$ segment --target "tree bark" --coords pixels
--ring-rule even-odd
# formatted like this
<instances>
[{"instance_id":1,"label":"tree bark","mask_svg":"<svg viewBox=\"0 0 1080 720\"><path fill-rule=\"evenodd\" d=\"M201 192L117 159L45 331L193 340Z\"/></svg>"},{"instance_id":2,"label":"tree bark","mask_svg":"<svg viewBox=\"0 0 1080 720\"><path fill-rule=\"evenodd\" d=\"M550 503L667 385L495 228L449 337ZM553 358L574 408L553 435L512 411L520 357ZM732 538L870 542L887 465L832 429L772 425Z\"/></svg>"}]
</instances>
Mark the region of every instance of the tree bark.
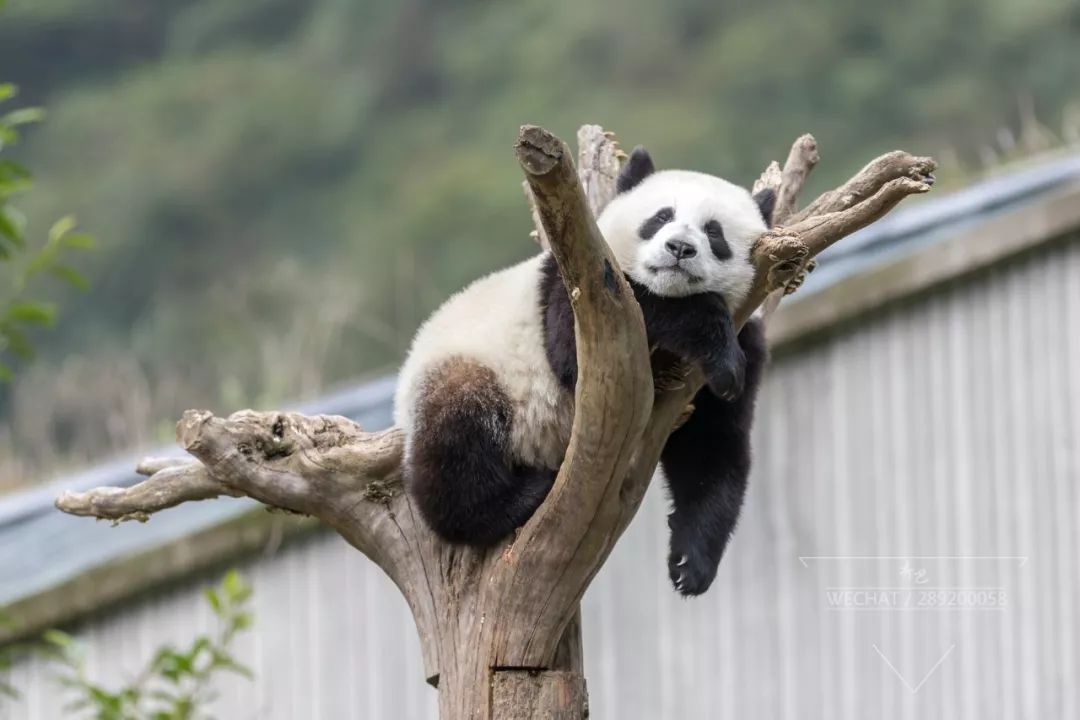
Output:
<instances>
[{"instance_id":1,"label":"tree bark","mask_svg":"<svg viewBox=\"0 0 1080 720\"><path fill-rule=\"evenodd\" d=\"M396 429L368 433L346 417L241 411L224 420L204 411L187 411L177 426L177 438L193 459L143 462L138 470L149 479L128 488L102 488L59 496L56 505L65 512L114 520L147 520L152 513L189 501L225 496L250 496L270 506L319 517L384 570L406 598L420 635L427 680L438 689L443 720L547 718L582 719L587 713L579 608L581 597L639 507L669 433L685 417L688 404L702 384L701 372L678 363L652 369L641 313L593 218L611 198L623 153L612 135L593 125L579 131L580 179L565 143L538 127L524 126L515 148L541 238L552 250L574 305L579 372L572 437L554 487L540 509L516 534L497 547L485 551L444 543L423 524L400 480L404 435ZM772 291L782 292L798 282L814 255L844 236L882 216L906 195L928 191L933 161L896 152L871 163L843 187L814 201L820 211L795 213L796 195L818 157L813 137L804 136L795 142L783 171L777 165L759 180L778 190L780 216L788 223L762 236L752 252L757 271L753 292L735 313L741 325Z\"/></svg>"}]
</instances>

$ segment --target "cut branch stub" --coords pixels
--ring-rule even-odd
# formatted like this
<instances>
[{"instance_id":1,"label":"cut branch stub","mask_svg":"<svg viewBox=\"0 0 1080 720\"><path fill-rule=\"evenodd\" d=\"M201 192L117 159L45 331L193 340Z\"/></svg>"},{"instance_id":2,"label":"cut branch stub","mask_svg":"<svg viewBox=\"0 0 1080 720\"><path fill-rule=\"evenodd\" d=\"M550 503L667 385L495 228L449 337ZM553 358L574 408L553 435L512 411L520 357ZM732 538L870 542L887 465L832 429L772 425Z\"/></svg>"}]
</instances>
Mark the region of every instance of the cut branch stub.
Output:
<instances>
[{"instance_id":1,"label":"cut branch stub","mask_svg":"<svg viewBox=\"0 0 1080 720\"><path fill-rule=\"evenodd\" d=\"M590 211L597 218L616 193L616 183L622 160L626 159L626 153L620 148L614 133L605 130L599 125L584 125L579 128L577 136L578 148L578 174ZM522 184L535 228L530 234L544 249L549 249L550 245L528 180L523 180Z\"/></svg>"},{"instance_id":2,"label":"cut branch stub","mask_svg":"<svg viewBox=\"0 0 1080 720\"><path fill-rule=\"evenodd\" d=\"M796 211L798 197L808 176L820 160L816 140L811 134L803 134L793 143L782 170L776 161L770 164L754 184L752 191L755 195L763 189L772 189L777 197L771 220L773 226L782 226ZM762 317L767 318L777 307L784 294L792 292L802 284L806 274L812 270L815 264L812 258L806 258L800 267L785 270L785 275L792 277L786 284L771 291L761 303Z\"/></svg>"},{"instance_id":3,"label":"cut branch stub","mask_svg":"<svg viewBox=\"0 0 1080 720\"><path fill-rule=\"evenodd\" d=\"M617 180L621 165L628 155L621 149L614 133L605 130L599 125L583 125L577 132L578 154L578 174L581 181L588 205L594 217L598 217L607 205L615 196Z\"/></svg>"},{"instance_id":4,"label":"cut branch stub","mask_svg":"<svg viewBox=\"0 0 1080 720\"><path fill-rule=\"evenodd\" d=\"M803 134L793 144L781 174L781 181L777 191L777 198L773 214L773 223L779 225L784 223L795 213L798 196L807 177L820 160L816 140L811 134Z\"/></svg>"}]
</instances>

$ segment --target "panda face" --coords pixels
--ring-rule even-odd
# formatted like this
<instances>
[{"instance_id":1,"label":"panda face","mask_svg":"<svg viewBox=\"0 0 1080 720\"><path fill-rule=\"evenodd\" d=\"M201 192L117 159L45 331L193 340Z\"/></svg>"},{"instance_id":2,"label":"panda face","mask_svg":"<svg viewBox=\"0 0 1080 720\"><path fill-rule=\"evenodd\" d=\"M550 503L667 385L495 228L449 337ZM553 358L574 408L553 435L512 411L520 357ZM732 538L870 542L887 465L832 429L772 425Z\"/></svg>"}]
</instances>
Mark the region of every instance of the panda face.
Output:
<instances>
[{"instance_id":1,"label":"panda face","mask_svg":"<svg viewBox=\"0 0 1080 720\"><path fill-rule=\"evenodd\" d=\"M683 296L706 292L720 293L733 309L745 298L755 274L750 255L753 244L767 229L762 209L746 190L714 176L688 171L651 172L617 196L602 213L598 223L623 271L631 278L659 296Z\"/></svg>"}]
</instances>

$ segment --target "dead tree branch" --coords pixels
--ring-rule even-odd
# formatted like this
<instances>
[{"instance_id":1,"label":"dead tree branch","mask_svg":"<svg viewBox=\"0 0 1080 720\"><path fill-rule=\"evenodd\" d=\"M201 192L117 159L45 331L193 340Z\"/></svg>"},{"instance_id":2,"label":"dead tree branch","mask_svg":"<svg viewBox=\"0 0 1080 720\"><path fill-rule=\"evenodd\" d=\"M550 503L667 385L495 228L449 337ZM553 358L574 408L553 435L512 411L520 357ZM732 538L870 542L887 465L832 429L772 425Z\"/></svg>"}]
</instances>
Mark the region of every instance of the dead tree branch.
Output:
<instances>
[{"instance_id":1,"label":"dead tree branch","mask_svg":"<svg viewBox=\"0 0 1080 720\"><path fill-rule=\"evenodd\" d=\"M915 157L903 151L893 151L873 160L842 186L821 195L801 211L790 218L790 223L797 223L810 217L845 210L863 202L877 193L888 183L896 179L905 178L921 183L932 185L934 180L933 172L936 168L936 162L930 157Z\"/></svg>"},{"instance_id":2,"label":"dead tree branch","mask_svg":"<svg viewBox=\"0 0 1080 720\"><path fill-rule=\"evenodd\" d=\"M793 143L783 169L774 161L766 168L751 189L755 194L762 190L771 189L778 196L771 219L774 226L783 226L796 211L798 197L807 178L820 159L815 138L809 134L803 134ZM775 310L784 295L795 291L805 279L806 274L814 269L816 262L813 258L808 258L802 266L792 273L791 280L782 288L771 290L760 304L762 316L766 318Z\"/></svg>"},{"instance_id":3,"label":"dead tree branch","mask_svg":"<svg viewBox=\"0 0 1080 720\"><path fill-rule=\"evenodd\" d=\"M159 459L149 459L138 466L137 472L152 478L126 488L102 487L83 492L65 491L56 501L57 507L70 514L119 521L132 520L147 521L150 514L173 507L185 502L212 499L223 495L238 496L242 494L226 487L209 476L202 464L195 460L165 462Z\"/></svg>"},{"instance_id":4,"label":"dead tree branch","mask_svg":"<svg viewBox=\"0 0 1080 720\"><path fill-rule=\"evenodd\" d=\"M587 125L579 133L580 158L577 171L565 143L538 127L524 126L515 148L537 225L555 257L574 305L579 368L574 425L566 456L549 497L522 529L498 548L482 551L442 543L420 520L400 482L404 435L396 429L368 433L346 417L243 411L222 419L204 411L187 411L177 426L177 439L194 460L147 460L139 468L149 479L127 488L103 488L61 495L55 504L65 512L114 520L146 519L153 513L186 501L245 495L271 506L319 517L386 571L409 602L420 635L428 681L437 686L443 719L557 717L575 720L584 717L584 685L578 608L581 597L638 508L668 437L702 383L700 371L649 355L641 313L593 218L611 198L623 153L611 134ZM818 159L814 138L806 134L795 142L783 169L774 163L757 183L777 190L779 225L761 238L752 252L757 273L752 292L736 314L741 325L771 292L790 288L818 252L885 214L905 196L928 191L934 161L897 151L872 162L844 186L815 200L807 211L795 212L797 195Z\"/></svg>"},{"instance_id":5,"label":"dead tree branch","mask_svg":"<svg viewBox=\"0 0 1080 720\"><path fill-rule=\"evenodd\" d=\"M927 193L933 184L932 171L937 167L931 158L913 156L901 151L895 151L870 164L840 189L824 194L813 202L826 210L818 214L796 213L784 225L775 227L760 238L754 246L753 257L757 271L752 289L736 314L737 325L741 326L764 301L770 292L779 290L792 291L800 284L813 258L839 240L883 217L908 195ZM850 193L841 193L841 189L854 188L851 192L870 193L864 200L854 203L850 201Z\"/></svg>"}]
</instances>

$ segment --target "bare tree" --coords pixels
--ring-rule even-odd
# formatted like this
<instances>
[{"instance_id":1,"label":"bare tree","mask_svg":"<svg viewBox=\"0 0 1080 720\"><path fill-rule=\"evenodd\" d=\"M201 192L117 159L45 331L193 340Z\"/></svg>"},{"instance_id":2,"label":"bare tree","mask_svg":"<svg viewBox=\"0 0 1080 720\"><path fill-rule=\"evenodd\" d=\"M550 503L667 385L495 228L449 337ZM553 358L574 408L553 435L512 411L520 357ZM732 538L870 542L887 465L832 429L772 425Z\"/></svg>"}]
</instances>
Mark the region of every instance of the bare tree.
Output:
<instances>
[{"instance_id":1,"label":"bare tree","mask_svg":"<svg viewBox=\"0 0 1080 720\"><path fill-rule=\"evenodd\" d=\"M564 142L537 126L523 126L515 146L542 236L551 247L574 305L579 373L572 437L555 485L535 516L496 549L480 550L447 544L426 528L401 485L403 434L398 428L369 433L345 417L245 410L222 419L199 409L186 412L177 427L178 441L195 459L145 461L138 470L149 479L128 488L102 488L59 496L56 506L67 513L117 520L139 519L181 502L239 495L322 519L388 574L407 600L419 631L428 682L437 687L443 720L548 717L578 719L587 716L579 608L582 595L638 509L667 438L685 414L703 379L700 370L650 357L641 312L593 218L614 193L614 182L623 154L613 136L592 125L579 131L581 179ZM841 238L883 216L907 195L927 192L932 182L933 159L894 152L874 160L842 187L821 196L800 213L795 210L799 188L817 161L816 142L808 135L797 140L784 167L771 166L757 183L778 191L777 227L760 238L752 253L758 271L752 292L737 314L740 326L767 297L796 288L817 254Z\"/></svg>"}]
</instances>

